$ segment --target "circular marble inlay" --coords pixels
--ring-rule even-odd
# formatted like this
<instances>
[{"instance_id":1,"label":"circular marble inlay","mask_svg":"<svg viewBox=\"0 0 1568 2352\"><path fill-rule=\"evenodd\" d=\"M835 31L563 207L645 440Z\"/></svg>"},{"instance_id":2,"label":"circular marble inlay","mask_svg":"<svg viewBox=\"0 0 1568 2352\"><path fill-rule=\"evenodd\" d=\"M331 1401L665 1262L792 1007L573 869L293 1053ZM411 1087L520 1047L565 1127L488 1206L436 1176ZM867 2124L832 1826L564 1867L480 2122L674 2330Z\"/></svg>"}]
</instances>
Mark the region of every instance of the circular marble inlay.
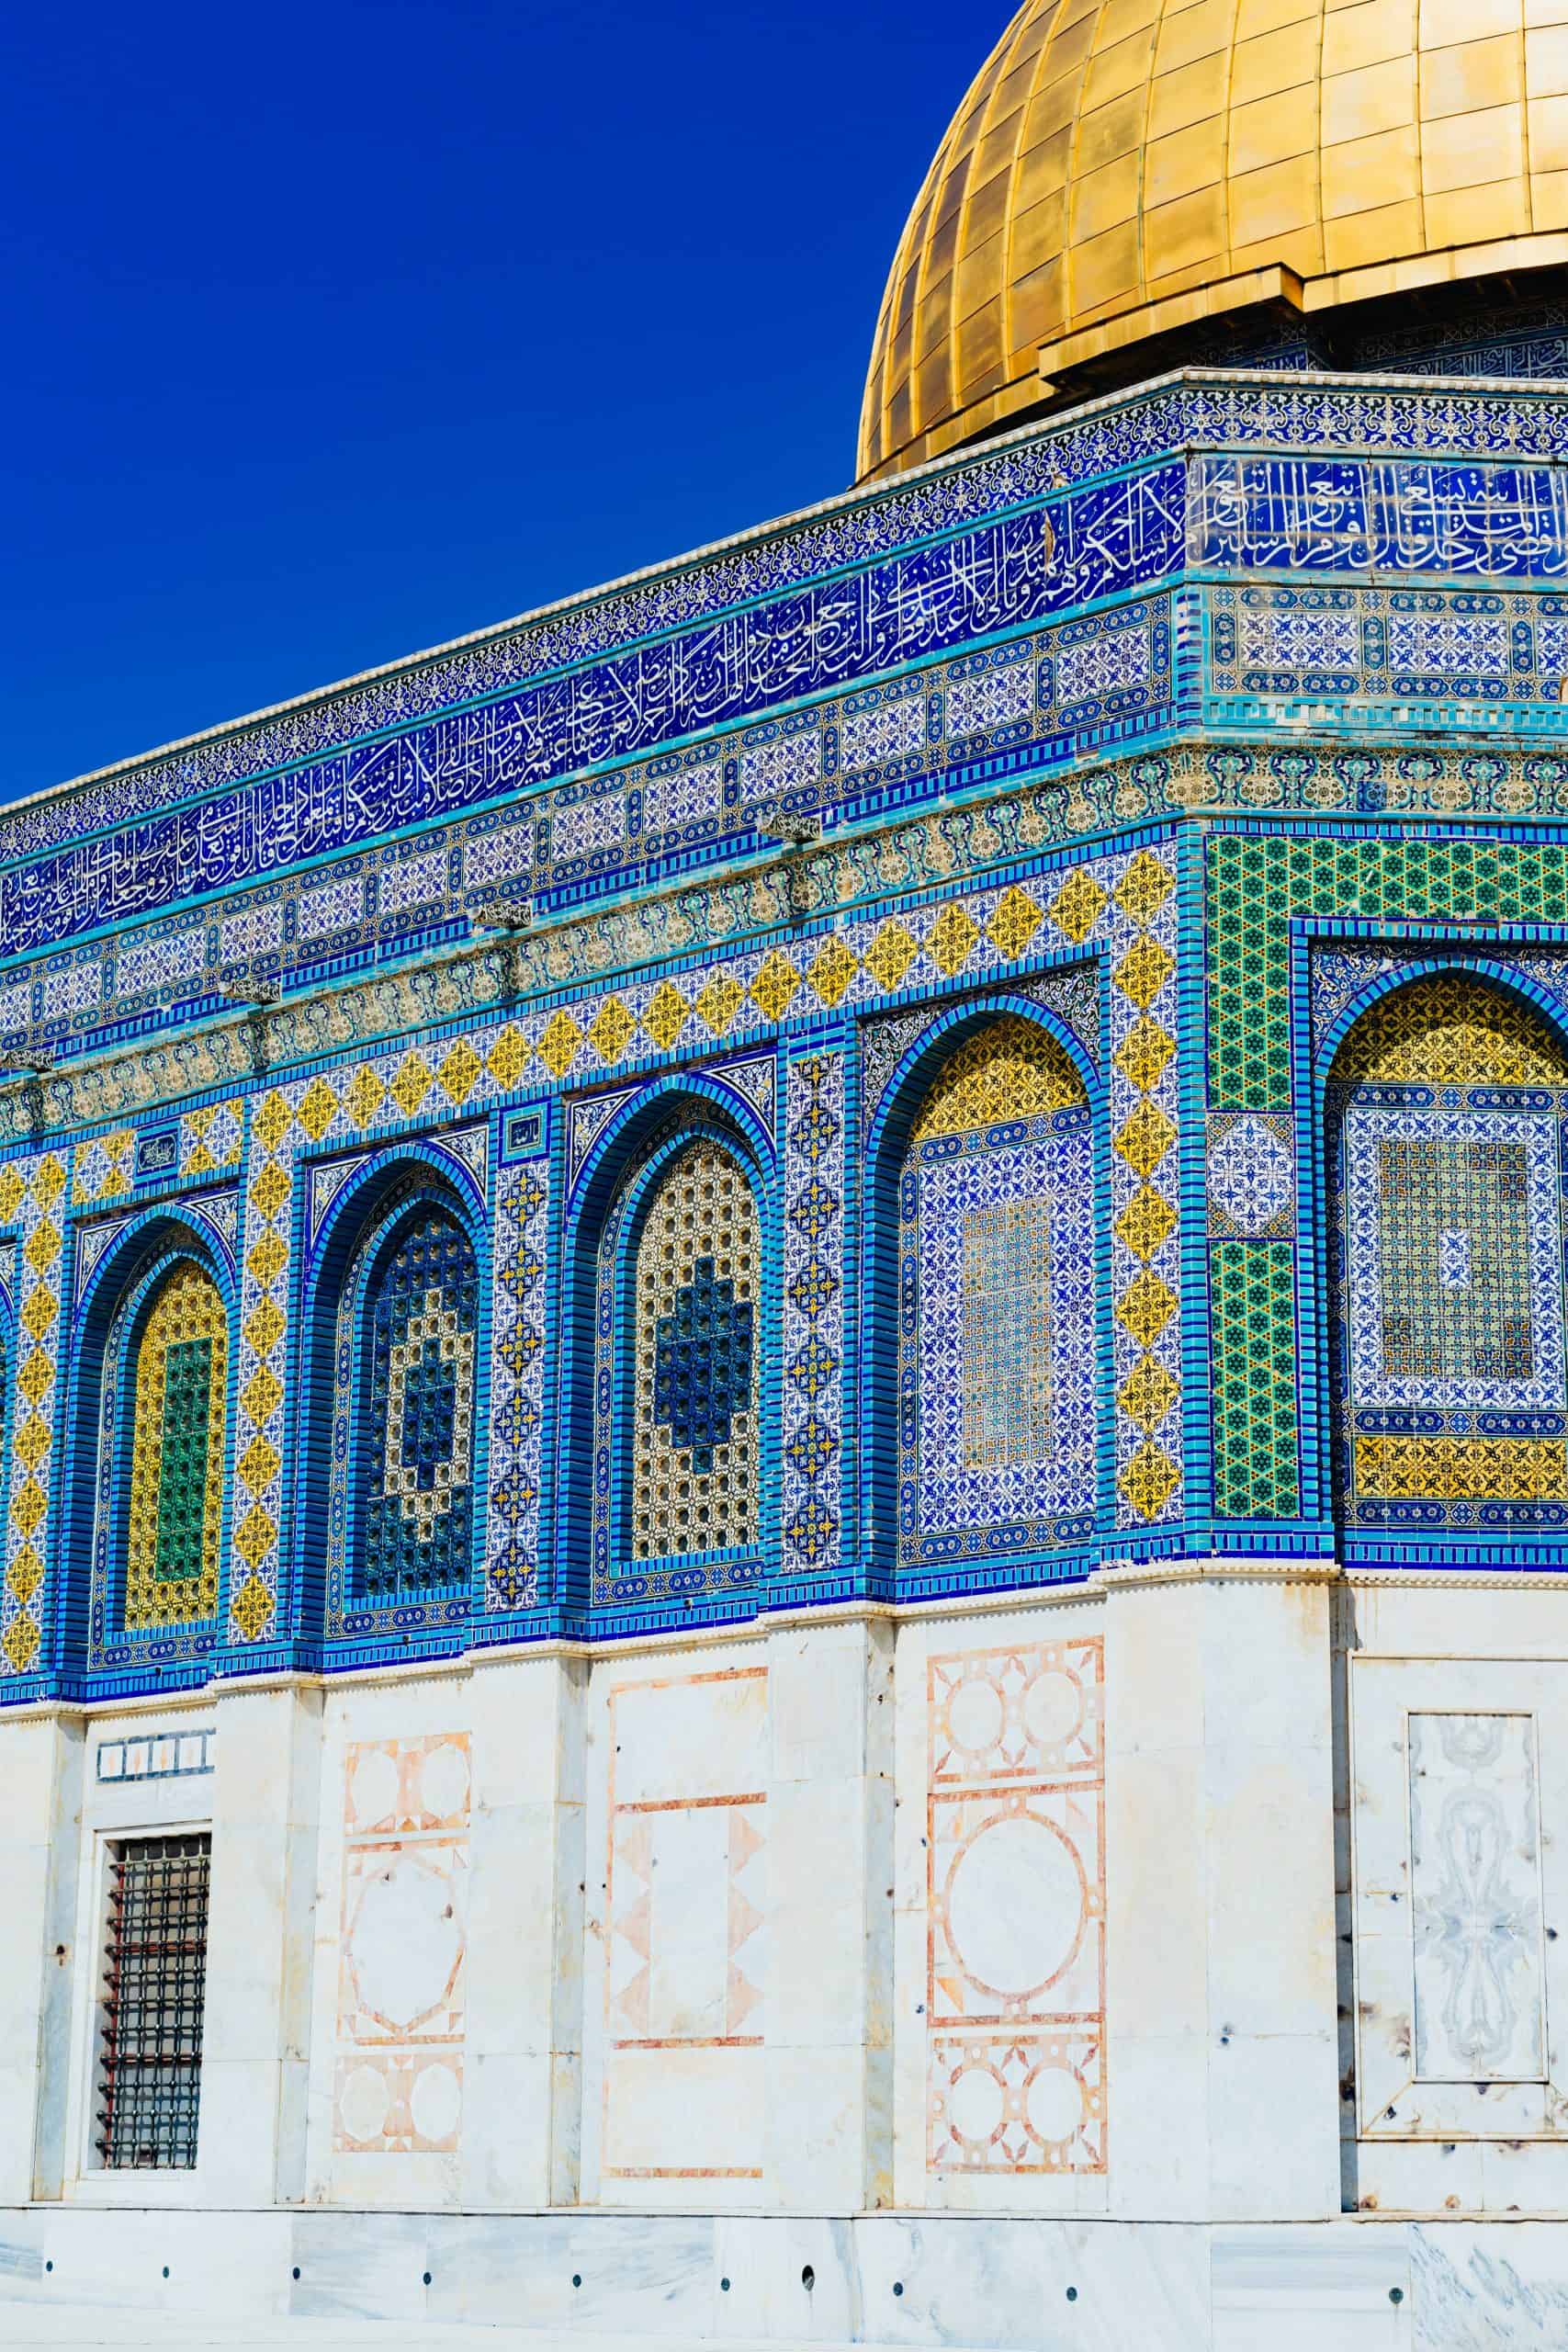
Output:
<instances>
[{"instance_id":1,"label":"circular marble inlay","mask_svg":"<svg viewBox=\"0 0 1568 2352\"><path fill-rule=\"evenodd\" d=\"M466 1806L468 1788L468 1760L460 1746L448 1742L431 1750L425 1758L422 1777L422 1798L425 1812L440 1819L449 1819L460 1814Z\"/></svg>"},{"instance_id":2,"label":"circular marble inlay","mask_svg":"<svg viewBox=\"0 0 1568 2352\"><path fill-rule=\"evenodd\" d=\"M384 2129L389 2102L389 2086L380 2072L367 2064L355 2067L347 2075L342 2086L339 2104L340 2120L344 2132L351 2138L364 2143L380 2136Z\"/></svg>"},{"instance_id":3,"label":"circular marble inlay","mask_svg":"<svg viewBox=\"0 0 1568 2352\"><path fill-rule=\"evenodd\" d=\"M960 1683L950 1694L946 1709L947 1726L953 1742L969 1754L982 1753L996 1746L1005 1722L1005 1706L1000 1693L992 1683L972 1677Z\"/></svg>"},{"instance_id":4,"label":"circular marble inlay","mask_svg":"<svg viewBox=\"0 0 1568 2352\"><path fill-rule=\"evenodd\" d=\"M1060 2143L1071 2138L1080 2127L1083 2114L1082 2089L1077 2078L1066 2065L1046 2064L1034 2075L1028 2085L1025 2097L1026 2114L1031 2129L1047 2144Z\"/></svg>"},{"instance_id":5,"label":"circular marble inlay","mask_svg":"<svg viewBox=\"0 0 1568 2352\"><path fill-rule=\"evenodd\" d=\"M1004 2096L1001 2085L990 2070L978 2064L966 2067L952 2084L945 2101L948 2121L957 2136L970 2143L988 2143L1003 2118Z\"/></svg>"},{"instance_id":6,"label":"circular marble inlay","mask_svg":"<svg viewBox=\"0 0 1568 2352\"><path fill-rule=\"evenodd\" d=\"M1077 1860L1065 1838L1050 1825L1029 1814L1012 1813L993 1820L978 1832L955 1860L948 1881L947 1913L949 1937L964 1972L980 1984L1004 1996L1021 1996L1037 1989L1060 1972L1076 1950L1084 1917L1084 1882Z\"/></svg>"},{"instance_id":7,"label":"circular marble inlay","mask_svg":"<svg viewBox=\"0 0 1568 2352\"><path fill-rule=\"evenodd\" d=\"M1045 1668L1032 1679L1024 1694L1022 1713L1030 1737L1046 1748L1059 1748L1077 1731L1083 1716L1084 1694L1082 1686L1074 1676L1057 1668Z\"/></svg>"},{"instance_id":8,"label":"circular marble inlay","mask_svg":"<svg viewBox=\"0 0 1568 2352\"><path fill-rule=\"evenodd\" d=\"M457 2131L460 2108L460 2083L452 2066L436 2060L423 2067L415 2077L410 2098L410 2110L415 2130L422 2139L434 2142L448 2139Z\"/></svg>"},{"instance_id":9,"label":"circular marble inlay","mask_svg":"<svg viewBox=\"0 0 1568 2352\"><path fill-rule=\"evenodd\" d=\"M406 2030L443 2002L462 1951L462 1935L450 1879L410 1854L394 1856L363 1886L355 1910L350 1940L350 1959L361 2005L394 2029Z\"/></svg>"}]
</instances>

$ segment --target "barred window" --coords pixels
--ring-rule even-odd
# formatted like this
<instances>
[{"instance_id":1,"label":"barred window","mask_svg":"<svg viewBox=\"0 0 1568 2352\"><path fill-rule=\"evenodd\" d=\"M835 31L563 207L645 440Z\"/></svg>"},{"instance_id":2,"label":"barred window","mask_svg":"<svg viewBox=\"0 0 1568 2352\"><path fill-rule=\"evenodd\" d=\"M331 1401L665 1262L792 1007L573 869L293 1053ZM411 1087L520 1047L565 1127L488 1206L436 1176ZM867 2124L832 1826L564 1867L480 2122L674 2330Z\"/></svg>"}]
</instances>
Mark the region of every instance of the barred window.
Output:
<instances>
[{"instance_id":1,"label":"barred window","mask_svg":"<svg viewBox=\"0 0 1568 2352\"><path fill-rule=\"evenodd\" d=\"M190 2169L196 2163L203 2027L211 1837L200 1834L120 1841L111 1850L98 2091L99 2154L105 2168Z\"/></svg>"}]
</instances>

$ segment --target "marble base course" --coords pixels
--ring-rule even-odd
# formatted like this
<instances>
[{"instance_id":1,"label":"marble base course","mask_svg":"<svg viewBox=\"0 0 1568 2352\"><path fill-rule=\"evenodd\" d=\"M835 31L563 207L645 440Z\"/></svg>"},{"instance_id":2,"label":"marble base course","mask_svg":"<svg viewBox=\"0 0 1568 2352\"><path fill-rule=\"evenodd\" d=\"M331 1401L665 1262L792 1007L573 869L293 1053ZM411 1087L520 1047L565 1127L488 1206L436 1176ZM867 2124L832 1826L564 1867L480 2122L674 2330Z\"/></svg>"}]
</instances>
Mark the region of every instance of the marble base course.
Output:
<instances>
[{"instance_id":1,"label":"marble base course","mask_svg":"<svg viewBox=\"0 0 1568 2352\"><path fill-rule=\"evenodd\" d=\"M888 2215L808 2218L569 2212L450 2217L312 2211L184 2214L158 2209L66 2212L0 2209L0 2336L14 2343L68 2310L87 2334L93 2312L112 2306L125 2345L154 2340L137 2327L210 2318L214 2341L287 2342L315 2337L324 2323L380 2322L392 2341L409 2325L502 2331L501 2341L829 2344L997 2347L998 2352L1494 2352L1494 2347L1561 2347L1568 2332L1568 2221L1481 2223L1388 2220L1239 2226Z\"/></svg>"}]
</instances>

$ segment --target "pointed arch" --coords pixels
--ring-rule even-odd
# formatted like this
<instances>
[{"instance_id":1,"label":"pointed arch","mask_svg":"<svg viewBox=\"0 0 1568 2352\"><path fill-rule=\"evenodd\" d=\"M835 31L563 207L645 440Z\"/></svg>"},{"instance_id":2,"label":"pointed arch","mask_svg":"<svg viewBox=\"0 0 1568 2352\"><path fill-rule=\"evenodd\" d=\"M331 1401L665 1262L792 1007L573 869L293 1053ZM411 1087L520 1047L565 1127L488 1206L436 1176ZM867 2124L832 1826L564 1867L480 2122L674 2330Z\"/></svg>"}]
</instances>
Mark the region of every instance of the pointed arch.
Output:
<instances>
[{"instance_id":1,"label":"pointed arch","mask_svg":"<svg viewBox=\"0 0 1568 2352\"><path fill-rule=\"evenodd\" d=\"M562 1516L558 1582L563 1594L584 1589L596 1606L677 1596L694 1603L756 1582L773 1540L772 1472L764 1438L764 1377L772 1324L771 1139L739 1098L693 1074L649 1088L609 1123L586 1164L572 1235L566 1389L571 1397L570 1506Z\"/></svg>"},{"instance_id":2,"label":"pointed arch","mask_svg":"<svg viewBox=\"0 0 1568 2352\"><path fill-rule=\"evenodd\" d=\"M1568 1527L1568 1315L1562 1204L1568 1164L1568 1041L1542 1006L1479 967L1451 967L1400 977L1358 1010L1335 1039L1324 1090L1333 1486L1341 1544L1351 1551L1411 1537L1472 1549L1560 1537Z\"/></svg>"},{"instance_id":3,"label":"pointed arch","mask_svg":"<svg viewBox=\"0 0 1568 2352\"><path fill-rule=\"evenodd\" d=\"M236 1306L231 1272L197 1221L163 1210L130 1221L95 1269L76 1315L62 1559L65 1571L62 1614L66 1645L92 1669L155 1657L162 1666L191 1662L214 1648L222 1591Z\"/></svg>"},{"instance_id":4,"label":"pointed arch","mask_svg":"<svg viewBox=\"0 0 1568 2352\"><path fill-rule=\"evenodd\" d=\"M908 1049L872 1125L868 1236L868 1340L863 1412L871 1457L874 1542L883 1563L905 1577L977 1561L1046 1554L1091 1540L1099 1516L1100 1285L1096 1233L1098 1074L1072 1034L1031 1001L1009 999L950 1009Z\"/></svg>"},{"instance_id":5,"label":"pointed arch","mask_svg":"<svg viewBox=\"0 0 1568 2352\"><path fill-rule=\"evenodd\" d=\"M336 1194L321 1227L306 1318L309 1372L303 1388L300 1622L320 1624L326 1639L342 1639L394 1623L404 1631L437 1628L467 1618L482 1532L486 1232L469 1185L459 1181L446 1155L410 1146L370 1159Z\"/></svg>"}]
</instances>

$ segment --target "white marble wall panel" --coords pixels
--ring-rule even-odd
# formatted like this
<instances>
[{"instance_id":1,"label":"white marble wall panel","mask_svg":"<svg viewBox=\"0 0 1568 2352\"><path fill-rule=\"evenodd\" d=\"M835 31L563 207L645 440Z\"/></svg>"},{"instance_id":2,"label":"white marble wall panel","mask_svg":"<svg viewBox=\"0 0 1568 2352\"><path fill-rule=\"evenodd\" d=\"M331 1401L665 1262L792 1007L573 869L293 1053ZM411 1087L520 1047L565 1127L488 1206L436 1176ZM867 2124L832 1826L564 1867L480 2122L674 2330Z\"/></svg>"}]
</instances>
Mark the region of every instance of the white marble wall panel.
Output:
<instances>
[{"instance_id":1,"label":"white marble wall panel","mask_svg":"<svg viewBox=\"0 0 1568 2352\"><path fill-rule=\"evenodd\" d=\"M0 1934L0 2203L21 2203L34 2194L58 2194L65 2154L72 2021L72 1972L53 1960L55 1949L73 1953L84 1767L83 1728L79 1722L39 1716L6 1726L3 1750L6 1799L0 1809L0 1890L4 1890L4 1932Z\"/></svg>"},{"instance_id":2,"label":"white marble wall panel","mask_svg":"<svg viewBox=\"0 0 1568 2352\"><path fill-rule=\"evenodd\" d=\"M898 2203L1017 2211L1103 2210L1106 2194L1110 2080L1104 1999L1105 1914L1103 1608L1081 1596L1055 1596L1029 1609L908 1623L898 1631L898 1820L897 1859L897 2184Z\"/></svg>"},{"instance_id":3,"label":"white marble wall panel","mask_svg":"<svg viewBox=\"0 0 1568 2352\"><path fill-rule=\"evenodd\" d=\"M584 2107L585 2185L605 2203L758 2202L766 2160L764 2059L770 1984L769 1675L756 1647L739 1645L686 1660L605 1661L592 1671L590 1737L595 1752L588 1826L589 1851L600 1857L589 1923L592 1968L585 1984L585 2020L591 2033Z\"/></svg>"},{"instance_id":4,"label":"white marble wall panel","mask_svg":"<svg viewBox=\"0 0 1568 2352\"><path fill-rule=\"evenodd\" d=\"M1349 1662L1359 2199L1411 2198L1418 2166L1408 2159L1382 2163L1374 2143L1568 2143L1568 2053L1562 2040L1568 2011L1568 1960L1545 1926L1568 1916L1568 1858L1552 1826L1568 1818L1568 1666L1496 1659L1374 1658L1359 1653ZM1479 2177L1450 2179L1440 2201L1492 2209L1496 2193L1483 2155ZM1513 2199L1540 2205L1517 2158L1508 2165ZM1458 2168L1429 2157L1424 2171L1439 2176Z\"/></svg>"}]
</instances>

